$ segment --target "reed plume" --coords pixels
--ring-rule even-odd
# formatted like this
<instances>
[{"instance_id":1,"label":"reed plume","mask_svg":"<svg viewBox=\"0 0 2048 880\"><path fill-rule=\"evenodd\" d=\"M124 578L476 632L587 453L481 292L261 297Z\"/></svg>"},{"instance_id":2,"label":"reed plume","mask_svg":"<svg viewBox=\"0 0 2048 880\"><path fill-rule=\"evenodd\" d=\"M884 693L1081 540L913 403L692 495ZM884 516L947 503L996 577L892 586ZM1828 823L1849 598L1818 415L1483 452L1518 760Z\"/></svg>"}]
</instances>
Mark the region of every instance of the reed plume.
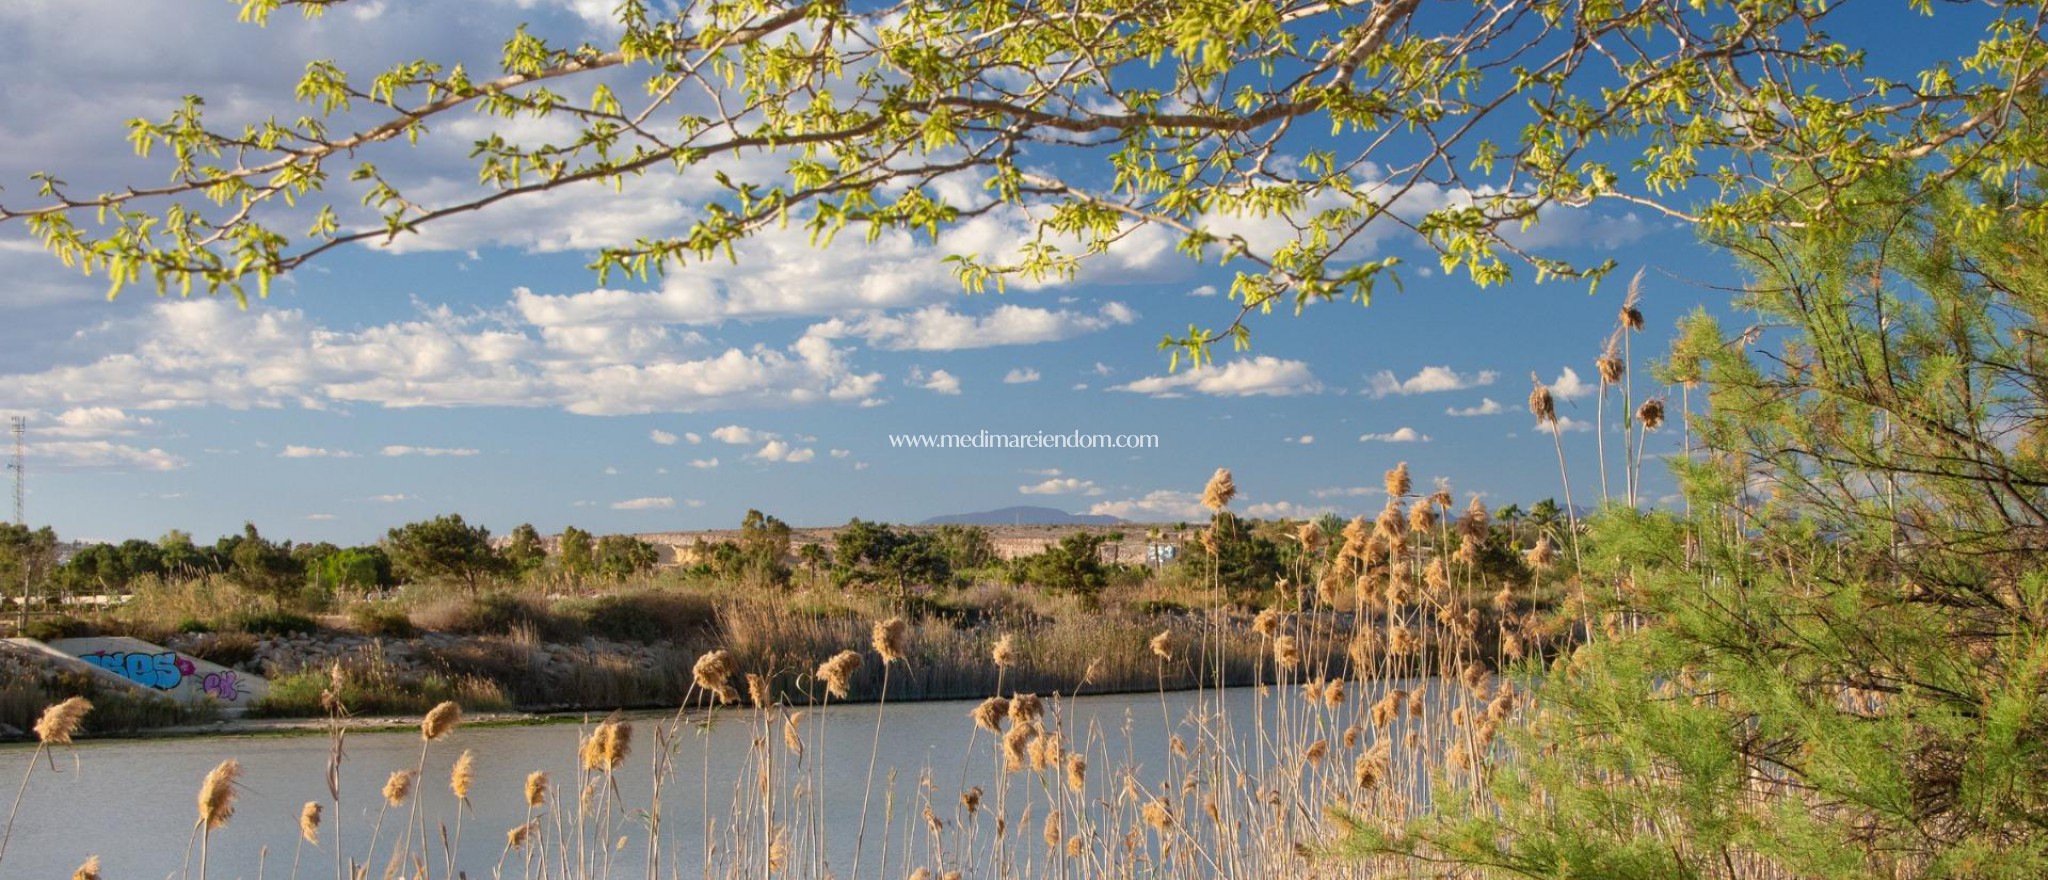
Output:
<instances>
[{"instance_id":1,"label":"reed plume","mask_svg":"<svg viewBox=\"0 0 2048 880\"><path fill-rule=\"evenodd\" d=\"M791 752L801 756L805 750L800 733L800 723L807 713L800 710L789 715L785 721L782 733L785 746Z\"/></svg>"},{"instance_id":2,"label":"reed plume","mask_svg":"<svg viewBox=\"0 0 2048 880\"><path fill-rule=\"evenodd\" d=\"M970 711L969 715L976 726L993 733L1000 733L1002 721L1009 714L1009 700L996 695L985 700Z\"/></svg>"},{"instance_id":3,"label":"reed plume","mask_svg":"<svg viewBox=\"0 0 2048 880\"><path fill-rule=\"evenodd\" d=\"M983 797L983 789L979 786L975 786L961 793L961 803L970 815L975 814L980 808Z\"/></svg>"},{"instance_id":4,"label":"reed plume","mask_svg":"<svg viewBox=\"0 0 2048 880\"><path fill-rule=\"evenodd\" d=\"M1261 636L1270 637L1276 634L1279 626L1281 616L1277 609L1265 608L1256 615L1253 622L1253 630Z\"/></svg>"},{"instance_id":5,"label":"reed plume","mask_svg":"<svg viewBox=\"0 0 2048 880\"><path fill-rule=\"evenodd\" d=\"M1359 756L1354 765L1354 774L1356 783L1359 788L1370 791L1376 789L1387 774L1390 766L1390 745L1386 740L1382 740L1372 748Z\"/></svg>"},{"instance_id":6,"label":"reed plume","mask_svg":"<svg viewBox=\"0 0 2048 880\"><path fill-rule=\"evenodd\" d=\"M79 729L85 716L93 707L91 702L82 697L74 696L45 709L33 729L40 742L46 745L68 745L72 743L72 737Z\"/></svg>"},{"instance_id":7,"label":"reed plume","mask_svg":"<svg viewBox=\"0 0 2048 880\"><path fill-rule=\"evenodd\" d=\"M1218 468L1206 485L1200 502L1204 507L1213 511L1221 511L1227 507L1235 497L1237 490L1231 472L1226 468Z\"/></svg>"},{"instance_id":8,"label":"reed plume","mask_svg":"<svg viewBox=\"0 0 2048 880\"><path fill-rule=\"evenodd\" d=\"M506 848L515 851L520 851L527 845L536 823L530 820L508 830Z\"/></svg>"},{"instance_id":9,"label":"reed plume","mask_svg":"<svg viewBox=\"0 0 2048 880\"><path fill-rule=\"evenodd\" d=\"M1289 635L1281 635L1273 640L1273 657L1277 667L1284 670L1293 670L1301 660L1298 646L1294 637Z\"/></svg>"},{"instance_id":10,"label":"reed plume","mask_svg":"<svg viewBox=\"0 0 2048 880\"><path fill-rule=\"evenodd\" d=\"M693 667L693 680L697 687L714 694L721 705L728 705L738 701L738 691L728 683L734 671L729 652L720 648L700 656Z\"/></svg>"},{"instance_id":11,"label":"reed plume","mask_svg":"<svg viewBox=\"0 0 2048 880\"><path fill-rule=\"evenodd\" d=\"M993 647L991 653L992 660L1000 668L1006 668L1014 663L1014 653L1012 636L1007 633L998 638Z\"/></svg>"},{"instance_id":12,"label":"reed plume","mask_svg":"<svg viewBox=\"0 0 2048 880\"><path fill-rule=\"evenodd\" d=\"M421 727L423 738L428 741L438 740L453 732L461 721L461 707L454 701L445 701L432 708L423 719Z\"/></svg>"},{"instance_id":13,"label":"reed plume","mask_svg":"<svg viewBox=\"0 0 2048 880\"><path fill-rule=\"evenodd\" d=\"M1150 640L1149 644L1151 652L1163 661L1169 661L1173 659L1171 648L1171 630L1163 630Z\"/></svg>"},{"instance_id":14,"label":"reed plume","mask_svg":"<svg viewBox=\"0 0 2048 880\"><path fill-rule=\"evenodd\" d=\"M1412 479L1406 462L1399 462L1396 467L1385 472L1383 483L1385 489L1390 498L1400 498L1409 495L1412 489Z\"/></svg>"},{"instance_id":15,"label":"reed plume","mask_svg":"<svg viewBox=\"0 0 2048 880\"><path fill-rule=\"evenodd\" d=\"M235 788L241 769L237 760L230 758L217 765L204 779L198 795L198 811L199 823L207 830L217 829L225 826L234 813Z\"/></svg>"},{"instance_id":16,"label":"reed plume","mask_svg":"<svg viewBox=\"0 0 2048 880\"><path fill-rule=\"evenodd\" d=\"M1085 789L1088 764L1084 756L1078 752L1068 754L1066 764L1066 782L1070 790L1076 794L1082 794Z\"/></svg>"},{"instance_id":17,"label":"reed plume","mask_svg":"<svg viewBox=\"0 0 2048 880\"><path fill-rule=\"evenodd\" d=\"M450 788L456 798L466 806L469 794L474 778L474 753L469 750L464 750L453 765L450 777Z\"/></svg>"},{"instance_id":18,"label":"reed plume","mask_svg":"<svg viewBox=\"0 0 2048 880\"><path fill-rule=\"evenodd\" d=\"M899 661L904 658L906 623L902 617L893 617L874 624L872 635L872 646L884 661L885 665Z\"/></svg>"},{"instance_id":19,"label":"reed plume","mask_svg":"<svg viewBox=\"0 0 2048 880\"><path fill-rule=\"evenodd\" d=\"M615 770L629 754L632 731L632 725L615 712L603 722L581 743L580 754L583 769L608 771Z\"/></svg>"},{"instance_id":20,"label":"reed plume","mask_svg":"<svg viewBox=\"0 0 2048 880\"><path fill-rule=\"evenodd\" d=\"M1637 418L1645 430L1654 431L1660 427L1665 418L1665 404L1661 398L1652 398L1645 401L1640 407L1637 413Z\"/></svg>"},{"instance_id":21,"label":"reed plume","mask_svg":"<svg viewBox=\"0 0 2048 880\"><path fill-rule=\"evenodd\" d=\"M756 709L769 707L772 703L772 691L768 680L765 676L755 673L748 673L745 678L747 683L750 700Z\"/></svg>"},{"instance_id":22,"label":"reed plume","mask_svg":"<svg viewBox=\"0 0 2048 880\"><path fill-rule=\"evenodd\" d=\"M1531 376L1534 385L1527 402L1528 409L1536 418L1540 424L1554 424L1557 420L1554 398L1551 391L1533 372Z\"/></svg>"},{"instance_id":23,"label":"reed plume","mask_svg":"<svg viewBox=\"0 0 2048 880\"><path fill-rule=\"evenodd\" d=\"M322 805L316 801L309 801L303 806L299 819L299 826L302 839L306 842L315 846L319 846L319 831L322 815Z\"/></svg>"},{"instance_id":24,"label":"reed plume","mask_svg":"<svg viewBox=\"0 0 2048 880\"><path fill-rule=\"evenodd\" d=\"M825 683L831 695L841 699L848 698L853 675L858 671L862 663L861 655L851 650L842 650L819 666L817 672L817 677Z\"/></svg>"},{"instance_id":25,"label":"reed plume","mask_svg":"<svg viewBox=\"0 0 2048 880\"><path fill-rule=\"evenodd\" d=\"M1008 714L1014 725L1033 723L1043 717L1043 700L1035 694L1014 694L1008 704Z\"/></svg>"},{"instance_id":26,"label":"reed plume","mask_svg":"<svg viewBox=\"0 0 2048 880\"><path fill-rule=\"evenodd\" d=\"M1155 798L1145 804L1142 810L1143 821L1161 834L1172 828L1175 820L1169 804L1162 798Z\"/></svg>"},{"instance_id":27,"label":"reed plume","mask_svg":"<svg viewBox=\"0 0 2048 880\"><path fill-rule=\"evenodd\" d=\"M91 855L74 872L71 880L101 880L100 869L100 861L98 855Z\"/></svg>"},{"instance_id":28,"label":"reed plume","mask_svg":"<svg viewBox=\"0 0 2048 880\"><path fill-rule=\"evenodd\" d=\"M524 796L526 804L532 808L539 808L544 804L549 784L549 775L543 771L534 771L527 776L524 788Z\"/></svg>"},{"instance_id":29,"label":"reed plume","mask_svg":"<svg viewBox=\"0 0 2048 880\"><path fill-rule=\"evenodd\" d=\"M391 772L382 790L382 794L389 805L395 807L402 806L411 794L415 778L413 770L404 769Z\"/></svg>"}]
</instances>

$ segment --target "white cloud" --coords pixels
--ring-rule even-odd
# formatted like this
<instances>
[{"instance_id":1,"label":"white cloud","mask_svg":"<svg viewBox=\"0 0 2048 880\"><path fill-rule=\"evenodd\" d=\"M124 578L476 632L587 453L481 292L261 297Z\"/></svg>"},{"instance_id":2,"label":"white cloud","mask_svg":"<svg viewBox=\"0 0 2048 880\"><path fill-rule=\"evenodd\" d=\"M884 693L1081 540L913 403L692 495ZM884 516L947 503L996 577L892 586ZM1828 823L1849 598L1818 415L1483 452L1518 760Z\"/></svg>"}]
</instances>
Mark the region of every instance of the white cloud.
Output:
<instances>
[{"instance_id":1,"label":"white cloud","mask_svg":"<svg viewBox=\"0 0 2048 880\"><path fill-rule=\"evenodd\" d=\"M803 463L812 460L815 455L814 449L795 447L782 440L775 439L767 441L760 449L748 457L765 461L776 462Z\"/></svg>"},{"instance_id":2,"label":"white cloud","mask_svg":"<svg viewBox=\"0 0 2048 880\"><path fill-rule=\"evenodd\" d=\"M30 447L29 467L59 470L165 471L181 469L189 465L186 459L159 448L145 448L103 440L65 440L39 442Z\"/></svg>"},{"instance_id":3,"label":"white cloud","mask_svg":"<svg viewBox=\"0 0 2048 880\"><path fill-rule=\"evenodd\" d=\"M677 505L673 497L642 497L610 503L610 508L616 510L663 510L672 509Z\"/></svg>"},{"instance_id":4,"label":"white cloud","mask_svg":"<svg viewBox=\"0 0 2048 880\"><path fill-rule=\"evenodd\" d=\"M89 439L113 436L129 436L158 427L153 419L127 413L118 408L98 406L67 409L57 415L53 426L39 426L33 414L29 418L29 428L34 434L51 437Z\"/></svg>"},{"instance_id":5,"label":"white cloud","mask_svg":"<svg viewBox=\"0 0 2048 880\"><path fill-rule=\"evenodd\" d=\"M927 374L921 368L913 367L907 379L907 384L926 389L942 395L960 395L961 387L959 379L948 371L941 369L934 370Z\"/></svg>"},{"instance_id":6,"label":"white cloud","mask_svg":"<svg viewBox=\"0 0 2048 880\"><path fill-rule=\"evenodd\" d=\"M700 444L703 438L700 434L693 432L686 432L683 436L688 443L693 445Z\"/></svg>"},{"instance_id":7,"label":"white cloud","mask_svg":"<svg viewBox=\"0 0 2048 880\"><path fill-rule=\"evenodd\" d=\"M1068 494L1097 495L1103 494L1103 490L1091 481L1074 478L1051 478L1036 484L1020 486L1018 492L1028 495L1064 495Z\"/></svg>"},{"instance_id":8,"label":"white cloud","mask_svg":"<svg viewBox=\"0 0 2048 880\"><path fill-rule=\"evenodd\" d=\"M677 435L669 432L658 429L650 430L649 436L652 442L658 445L670 446L676 444L679 439Z\"/></svg>"},{"instance_id":9,"label":"white cloud","mask_svg":"<svg viewBox=\"0 0 2048 880\"><path fill-rule=\"evenodd\" d=\"M1158 490L1134 499L1096 502L1087 510L1090 514L1114 516L1135 521L1208 521L1210 512L1200 504L1198 494L1184 491Z\"/></svg>"},{"instance_id":10,"label":"white cloud","mask_svg":"<svg viewBox=\"0 0 2048 880\"><path fill-rule=\"evenodd\" d=\"M1481 404L1464 408L1451 407L1446 409L1446 415L1456 417L1472 417L1498 414L1507 411L1505 407L1496 401L1489 398L1482 398Z\"/></svg>"},{"instance_id":11,"label":"white cloud","mask_svg":"<svg viewBox=\"0 0 2048 880\"><path fill-rule=\"evenodd\" d=\"M1214 285L1204 284L1190 290L1187 295L1194 297L1213 297L1217 295L1219 291Z\"/></svg>"},{"instance_id":12,"label":"white cloud","mask_svg":"<svg viewBox=\"0 0 2048 880\"><path fill-rule=\"evenodd\" d=\"M386 445L381 451L382 456L395 457L414 455L437 457L468 457L480 454L479 450L471 448L418 447L406 445Z\"/></svg>"},{"instance_id":13,"label":"white cloud","mask_svg":"<svg viewBox=\"0 0 2048 880\"><path fill-rule=\"evenodd\" d=\"M1559 432L1591 432L1594 428L1592 423L1562 415L1558 415L1556 427ZM1534 429L1537 435L1547 437L1551 434L1552 427L1539 422Z\"/></svg>"},{"instance_id":14,"label":"white cloud","mask_svg":"<svg viewBox=\"0 0 2048 880\"><path fill-rule=\"evenodd\" d=\"M323 448L294 445L287 445L278 457L285 458L331 458L348 459L358 457L356 453L343 450L332 450Z\"/></svg>"},{"instance_id":15,"label":"white cloud","mask_svg":"<svg viewBox=\"0 0 2048 880\"><path fill-rule=\"evenodd\" d=\"M712 431L709 435L714 439L727 444L736 445L748 445L775 437L773 433L763 432L737 425L726 425Z\"/></svg>"},{"instance_id":16,"label":"white cloud","mask_svg":"<svg viewBox=\"0 0 2048 880\"><path fill-rule=\"evenodd\" d=\"M1297 437L1293 436L1285 438L1285 442L1301 445L1312 445L1315 441L1314 435L1302 435Z\"/></svg>"},{"instance_id":17,"label":"white cloud","mask_svg":"<svg viewBox=\"0 0 2048 880\"><path fill-rule=\"evenodd\" d=\"M1112 390L1142 393L1160 397L1182 396L1189 392L1217 396L1284 396L1318 393L1323 387L1303 361L1278 359L1268 355L1235 360L1221 367L1209 365L1163 376L1152 376L1114 387Z\"/></svg>"},{"instance_id":18,"label":"white cloud","mask_svg":"<svg viewBox=\"0 0 2048 880\"><path fill-rule=\"evenodd\" d=\"M1406 380L1398 378L1392 371L1383 370L1370 376L1368 393L1376 399L1392 395L1407 395L1453 391L1492 384L1499 377L1495 371L1481 371L1469 374L1460 374L1448 367L1440 366L1426 366Z\"/></svg>"},{"instance_id":19,"label":"white cloud","mask_svg":"<svg viewBox=\"0 0 2048 880\"><path fill-rule=\"evenodd\" d=\"M506 310L459 315L447 307L420 307L416 318L349 330L330 329L297 310L258 305L245 312L223 300L183 300L156 304L77 332L71 349L102 354L95 359L0 378L22 403L156 409L190 406L330 408L360 402L389 408L487 406L550 407L585 415L616 415L863 400L879 387L882 376L855 370L848 351L820 338L801 338L784 349L763 345L712 350L700 339L646 329L524 323Z\"/></svg>"},{"instance_id":20,"label":"white cloud","mask_svg":"<svg viewBox=\"0 0 2048 880\"><path fill-rule=\"evenodd\" d=\"M1034 369L1024 368L1013 368L1006 373L1002 380L1006 384L1019 384L1036 382L1040 380L1041 374Z\"/></svg>"},{"instance_id":21,"label":"white cloud","mask_svg":"<svg viewBox=\"0 0 2048 880\"><path fill-rule=\"evenodd\" d=\"M689 462L691 467L699 469L711 469L719 466L719 459L715 457L704 459L694 459Z\"/></svg>"},{"instance_id":22,"label":"white cloud","mask_svg":"<svg viewBox=\"0 0 2048 880\"><path fill-rule=\"evenodd\" d=\"M306 515L304 519L311 521L331 521L337 519L335 515L327 513L315 513Z\"/></svg>"},{"instance_id":23,"label":"white cloud","mask_svg":"<svg viewBox=\"0 0 2048 880\"><path fill-rule=\"evenodd\" d=\"M621 472L614 466L606 466L602 471L603 474L609 476L617 475Z\"/></svg>"},{"instance_id":24,"label":"white cloud","mask_svg":"<svg viewBox=\"0 0 2048 880\"><path fill-rule=\"evenodd\" d=\"M1329 487L1312 490L1311 495L1316 498L1376 496L1383 495L1385 490L1381 487Z\"/></svg>"},{"instance_id":25,"label":"white cloud","mask_svg":"<svg viewBox=\"0 0 2048 880\"><path fill-rule=\"evenodd\" d=\"M691 508L699 508L703 507L705 502L698 499L685 499L683 502L684 505Z\"/></svg>"},{"instance_id":26,"label":"white cloud","mask_svg":"<svg viewBox=\"0 0 2048 880\"><path fill-rule=\"evenodd\" d=\"M828 451L832 458L839 459L843 459L848 457L852 454L851 450L843 449L832 449Z\"/></svg>"},{"instance_id":27,"label":"white cloud","mask_svg":"<svg viewBox=\"0 0 2048 880\"><path fill-rule=\"evenodd\" d=\"M1394 431L1385 433L1370 433L1364 434L1359 437L1360 442L1411 443L1423 443L1430 442L1430 437L1419 432L1413 428L1404 426Z\"/></svg>"},{"instance_id":28,"label":"white cloud","mask_svg":"<svg viewBox=\"0 0 2048 880\"><path fill-rule=\"evenodd\" d=\"M407 501L418 500L415 496L399 493L397 494L387 494L372 496L368 500L381 503L395 503Z\"/></svg>"},{"instance_id":29,"label":"white cloud","mask_svg":"<svg viewBox=\"0 0 2048 880\"><path fill-rule=\"evenodd\" d=\"M1309 519L1333 512L1332 508L1325 506L1309 506L1299 505L1289 501L1280 501L1252 504L1244 508L1244 515L1259 518Z\"/></svg>"},{"instance_id":30,"label":"white cloud","mask_svg":"<svg viewBox=\"0 0 2048 880\"><path fill-rule=\"evenodd\" d=\"M1559 376L1548 385L1553 397L1560 400L1570 400L1585 396L1596 390L1594 385L1584 382L1572 368L1565 366Z\"/></svg>"},{"instance_id":31,"label":"white cloud","mask_svg":"<svg viewBox=\"0 0 2048 880\"><path fill-rule=\"evenodd\" d=\"M961 314L944 305L934 305L906 313L867 316L851 319L835 318L809 328L807 335L827 339L862 338L871 346L893 350L948 351L1057 341L1136 321L1137 313L1121 303L1111 301L1094 314L1050 310L1006 304L980 316Z\"/></svg>"}]
</instances>

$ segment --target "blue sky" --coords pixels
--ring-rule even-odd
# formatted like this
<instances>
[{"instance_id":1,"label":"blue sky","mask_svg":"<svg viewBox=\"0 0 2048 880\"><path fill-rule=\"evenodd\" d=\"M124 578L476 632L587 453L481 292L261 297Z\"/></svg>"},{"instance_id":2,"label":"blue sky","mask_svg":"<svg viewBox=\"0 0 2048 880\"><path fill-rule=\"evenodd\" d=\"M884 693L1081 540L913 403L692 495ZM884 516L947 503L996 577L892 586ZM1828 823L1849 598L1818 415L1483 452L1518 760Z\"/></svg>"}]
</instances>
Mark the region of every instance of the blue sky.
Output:
<instances>
[{"instance_id":1,"label":"blue sky","mask_svg":"<svg viewBox=\"0 0 2048 880\"><path fill-rule=\"evenodd\" d=\"M1637 400L1654 394L1642 362L1662 350L1674 319L1701 305L1723 312L1733 271L1684 227L1614 207L1555 214L1531 236L1552 253L1587 262L1617 258L1619 279L1589 297L1583 285L1515 283L1486 291L1429 269L1434 258L1395 235L1376 246L1410 260L1404 293L1385 288L1369 309L1339 302L1257 322L1253 348L1198 374L1169 374L1160 336L1229 321L1228 272L1173 255L1168 240L1139 238L1086 268L1074 282L968 297L939 260L946 252L999 248L1019 230L1000 215L950 231L937 245L905 235L811 250L800 233L772 234L743 246L740 265L708 264L651 283L599 282L585 266L598 244L680 226L702 181L657 178L623 195L576 189L459 222L391 249L351 248L325 257L243 312L226 299L160 300L139 289L106 303L103 283L63 270L11 223L0 236L0 410L30 418L29 519L75 539L149 538L176 527L206 538L254 521L268 534L305 540L369 541L394 524L453 511L502 531L522 522L620 533L733 526L750 506L811 526L858 517L896 521L1024 503L1159 522L1195 518L1194 498L1215 466L1235 470L1245 512L1273 517L1377 510L1381 471L1406 460L1422 486L1438 476L1495 504L1561 495L1551 442L1522 408L1532 372L1553 383L1573 371L1584 390L1559 403L1575 429L1594 419L1593 366L1631 273L1644 269L1649 331L1637 339ZM289 88L305 58L332 55L354 70L407 54L486 58L517 21L573 33L609 2L355 3L314 24L283 14L265 31L233 26L234 5L210 0L133 4L29 1L0 8L0 197L23 202L30 171L57 170L81 188L155 179L161 168L128 157L122 120L163 114L184 91L204 92L219 113L289 112ZM889 433L981 432L1157 433L1154 450L892 450ZM423 181L458 172L471 119L452 124L452 142L406 160ZM1597 494L1591 432L1566 433L1579 502ZM1671 481L1652 463L1645 498L1669 494ZM1678 444L1670 427L1651 439L1653 455Z\"/></svg>"}]
</instances>

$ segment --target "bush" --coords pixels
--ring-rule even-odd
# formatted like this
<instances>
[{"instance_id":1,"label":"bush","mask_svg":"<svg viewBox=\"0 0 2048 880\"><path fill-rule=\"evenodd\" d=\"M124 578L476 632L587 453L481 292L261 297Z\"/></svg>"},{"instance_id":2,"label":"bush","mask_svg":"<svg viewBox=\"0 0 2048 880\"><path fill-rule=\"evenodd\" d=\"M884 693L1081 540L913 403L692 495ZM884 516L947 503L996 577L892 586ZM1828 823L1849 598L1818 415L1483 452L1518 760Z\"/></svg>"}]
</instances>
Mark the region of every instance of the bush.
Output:
<instances>
[{"instance_id":1,"label":"bush","mask_svg":"<svg viewBox=\"0 0 2048 880\"><path fill-rule=\"evenodd\" d=\"M236 667L255 660L259 643L256 637L247 633L230 632L191 640L181 649L185 654L226 667Z\"/></svg>"},{"instance_id":2,"label":"bush","mask_svg":"<svg viewBox=\"0 0 2048 880\"><path fill-rule=\"evenodd\" d=\"M174 628L177 633L194 634L209 633L215 630L214 625L202 619L196 618L184 618L179 621Z\"/></svg>"},{"instance_id":3,"label":"bush","mask_svg":"<svg viewBox=\"0 0 2048 880\"><path fill-rule=\"evenodd\" d=\"M230 615L224 628L229 631L263 635L306 634L318 631L319 627L316 621L306 615L282 611L248 612Z\"/></svg>"},{"instance_id":4,"label":"bush","mask_svg":"<svg viewBox=\"0 0 2048 880\"><path fill-rule=\"evenodd\" d=\"M602 596L594 599L562 603L557 614L566 621L572 621L587 635L614 640L653 643L669 640L686 640L697 635L715 630L717 620L715 608L707 597L685 594L660 592L636 592Z\"/></svg>"},{"instance_id":5,"label":"bush","mask_svg":"<svg viewBox=\"0 0 2048 880\"><path fill-rule=\"evenodd\" d=\"M389 638L410 638L417 635L418 629L404 612L395 608L370 604L352 607L347 615L352 626L366 636Z\"/></svg>"},{"instance_id":6,"label":"bush","mask_svg":"<svg viewBox=\"0 0 2048 880\"><path fill-rule=\"evenodd\" d=\"M419 623L425 629L475 635L508 635L521 626L528 626L545 633L553 631L547 611L537 602L505 592L498 591L483 594L472 599L461 599L422 610Z\"/></svg>"},{"instance_id":7,"label":"bush","mask_svg":"<svg viewBox=\"0 0 2048 880\"><path fill-rule=\"evenodd\" d=\"M31 620L23 632L26 637L42 641L80 637L92 634L92 627L83 621L64 616Z\"/></svg>"}]
</instances>

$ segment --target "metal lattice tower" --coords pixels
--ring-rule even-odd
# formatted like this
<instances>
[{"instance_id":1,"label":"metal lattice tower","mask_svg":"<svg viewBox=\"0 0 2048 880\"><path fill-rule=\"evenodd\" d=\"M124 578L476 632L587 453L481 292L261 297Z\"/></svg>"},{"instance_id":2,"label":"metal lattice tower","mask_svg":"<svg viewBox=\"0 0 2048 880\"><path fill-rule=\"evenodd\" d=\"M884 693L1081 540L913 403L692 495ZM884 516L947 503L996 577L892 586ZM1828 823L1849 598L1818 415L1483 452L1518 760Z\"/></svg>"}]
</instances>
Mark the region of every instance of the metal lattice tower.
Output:
<instances>
[{"instance_id":1,"label":"metal lattice tower","mask_svg":"<svg viewBox=\"0 0 2048 880\"><path fill-rule=\"evenodd\" d=\"M19 525L26 526L25 511L25 431L26 419L22 416L17 416L12 419L12 431L14 442L13 458L10 467L13 472L14 521Z\"/></svg>"}]
</instances>

